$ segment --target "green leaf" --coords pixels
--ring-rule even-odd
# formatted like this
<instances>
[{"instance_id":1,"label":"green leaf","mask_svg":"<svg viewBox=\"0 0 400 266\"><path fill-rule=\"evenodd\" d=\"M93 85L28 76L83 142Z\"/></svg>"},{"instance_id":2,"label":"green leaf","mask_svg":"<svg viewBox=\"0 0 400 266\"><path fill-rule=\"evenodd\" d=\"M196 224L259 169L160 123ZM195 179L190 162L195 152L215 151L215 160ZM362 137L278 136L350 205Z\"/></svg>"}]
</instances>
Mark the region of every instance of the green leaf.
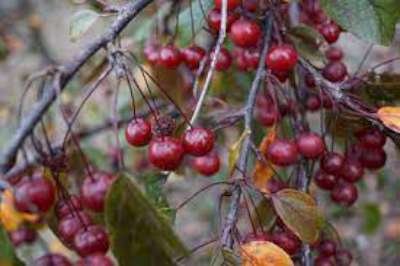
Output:
<instances>
[{"instance_id":1,"label":"green leaf","mask_svg":"<svg viewBox=\"0 0 400 266\"><path fill-rule=\"evenodd\" d=\"M328 239L332 240L336 243L341 243L341 239L339 234L334 226L330 222L326 221L325 222L322 229L321 230L321 234L323 239Z\"/></svg>"},{"instance_id":2,"label":"green leaf","mask_svg":"<svg viewBox=\"0 0 400 266\"><path fill-rule=\"evenodd\" d=\"M314 199L306 193L291 189L283 189L272 196L273 205L278 215L287 227L302 240L307 243L313 243L318 239L323 223L323 217L318 209Z\"/></svg>"},{"instance_id":3,"label":"green leaf","mask_svg":"<svg viewBox=\"0 0 400 266\"><path fill-rule=\"evenodd\" d=\"M238 140L231 146L229 147L228 162L228 167L229 171L232 171L234 168L239 157L241 146L245 138L249 135L250 135L250 130L244 130Z\"/></svg>"},{"instance_id":4,"label":"green leaf","mask_svg":"<svg viewBox=\"0 0 400 266\"><path fill-rule=\"evenodd\" d=\"M312 64L318 68L322 68L325 64L325 58L323 54L319 49L319 47L323 40L321 35L317 31L310 27L302 24L299 25L290 29L289 30L288 35L291 40L295 46L300 55L306 59Z\"/></svg>"},{"instance_id":5,"label":"green leaf","mask_svg":"<svg viewBox=\"0 0 400 266\"><path fill-rule=\"evenodd\" d=\"M166 266L175 265L174 258L186 255L186 251L184 246L175 234L173 230L165 219L129 178L122 174L113 184L108 194L106 201L106 223L110 236L112 249L113 253L121 266L132 265L132 261L137 265L155 265Z\"/></svg>"},{"instance_id":6,"label":"green leaf","mask_svg":"<svg viewBox=\"0 0 400 266\"><path fill-rule=\"evenodd\" d=\"M0 228L0 265L8 266L22 266L24 265L17 257L15 253L14 248L9 239L6 231L1 227Z\"/></svg>"},{"instance_id":7,"label":"green leaf","mask_svg":"<svg viewBox=\"0 0 400 266\"><path fill-rule=\"evenodd\" d=\"M265 198L263 198L257 205L255 210L254 210L252 215L253 219L254 220L258 221L260 219L261 224L266 232L267 231L273 226L273 225L276 219L276 215L274 211L274 209L270 201L269 201Z\"/></svg>"},{"instance_id":8,"label":"green leaf","mask_svg":"<svg viewBox=\"0 0 400 266\"><path fill-rule=\"evenodd\" d=\"M400 18L400 0L321 0L322 6L332 19L336 21L342 28L354 34L360 38L372 43L376 43L385 45L389 45L393 38L395 31L395 27Z\"/></svg>"},{"instance_id":9,"label":"green leaf","mask_svg":"<svg viewBox=\"0 0 400 266\"><path fill-rule=\"evenodd\" d=\"M178 38L179 44L184 47L190 44L192 40L192 22L196 34L202 27L204 23L204 17L202 9L202 6L206 15L208 11L213 5L213 0L191 0L192 2L192 7L193 23L192 20L191 13L189 4L179 15ZM200 2L201 1L201 5Z\"/></svg>"},{"instance_id":10,"label":"green leaf","mask_svg":"<svg viewBox=\"0 0 400 266\"><path fill-rule=\"evenodd\" d=\"M361 220L363 221L362 228L363 231L368 234L373 234L379 227L381 223L381 213L380 209L378 205L374 203L367 203L362 206L363 219Z\"/></svg>"},{"instance_id":11,"label":"green leaf","mask_svg":"<svg viewBox=\"0 0 400 266\"><path fill-rule=\"evenodd\" d=\"M69 35L70 39L74 42L78 40L82 35L88 31L91 26L95 23L99 16L99 14L92 10L91 10L85 9L87 10L80 10L73 15L69 28Z\"/></svg>"}]
</instances>

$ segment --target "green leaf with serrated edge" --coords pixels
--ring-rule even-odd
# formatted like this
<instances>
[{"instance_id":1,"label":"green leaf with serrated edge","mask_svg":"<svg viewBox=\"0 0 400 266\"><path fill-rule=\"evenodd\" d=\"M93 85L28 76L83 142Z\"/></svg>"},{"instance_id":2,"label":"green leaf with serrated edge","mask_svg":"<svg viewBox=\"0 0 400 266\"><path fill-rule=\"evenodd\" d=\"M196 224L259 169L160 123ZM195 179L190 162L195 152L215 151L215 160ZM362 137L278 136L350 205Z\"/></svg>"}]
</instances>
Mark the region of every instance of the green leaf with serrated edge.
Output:
<instances>
[{"instance_id":1,"label":"green leaf with serrated edge","mask_svg":"<svg viewBox=\"0 0 400 266\"><path fill-rule=\"evenodd\" d=\"M182 47L189 45L192 40L192 20L190 8L189 3L186 8L179 14L178 36L177 40ZM213 0L192 0L192 7L193 23L195 34L201 29L205 21L203 13L207 14L208 10L212 8L213 4Z\"/></svg>"},{"instance_id":2,"label":"green leaf with serrated edge","mask_svg":"<svg viewBox=\"0 0 400 266\"><path fill-rule=\"evenodd\" d=\"M360 38L369 42L385 45L389 45L393 38L395 31L395 27L400 18L400 0L321 0L321 4L323 8L333 20L337 22L342 28L352 33Z\"/></svg>"},{"instance_id":3,"label":"green leaf with serrated edge","mask_svg":"<svg viewBox=\"0 0 400 266\"><path fill-rule=\"evenodd\" d=\"M22 266L25 264L24 263L20 261L17 257L12 244L9 239L8 235L4 228L0 226L0 265L18 266Z\"/></svg>"},{"instance_id":4,"label":"green leaf with serrated edge","mask_svg":"<svg viewBox=\"0 0 400 266\"><path fill-rule=\"evenodd\" d=\"M380 209L378 204L374 203L364 203L362 207L362 211L363 217L362 221L363 221L362 225L362 229L365 233L370 234L372 234L377 231L381 223L382 217Z\"/></svg>"},{"instance_id":5,"label":"green leaf with serrated edge","mask_svg":"<svg viewBox=\"0 0 400 266\"><path fill-rule=\"evenodd\" d=\"M318 208L314 199L306 193L292 189L284 189L272 195L272 201L276 212L287 227L303 241L307 243L313 243L318 239L320 231L323 225L323 218Z\"/></svg>"},{"instance_id":6,"label":"green leaf with serrated edge","mask_svg":"<svg viewBox=\"0 0 400 266\"><path fill-rule=\"evenodd\" d=\"M96 11L85 9L87 10L80 10L73 15L70 23L69 30L69 36L71 40L73 42L78 40L82 35L88 31L91 26L95 23L99 16L99 15Z\"/></svg>"},{"instance_id":7,"label":"green leaf with serrated edge","mask_svg":"<svg viewBox=\"0 0 400 266\"><path fill-rule=\"evenodd\" d=\"M310 27L302 24L301 25L290 28L288 32L288 37L290 38L299 54L306 59L312 64L318 68L322 68L325 64L325 58L323 54L319 49L319 47L323 40L321 35L317 31Z\"/></svg>"},{"instance_id":8,"label":"green leaf with serrated edge","mask_svg":"<svg viewBox=\"0 0 400 266\"><path fill-rule=\"evenodd\" d=\"M174 258L187 255L187 253L184 246L175 234L169 224L153 205L127 176L122 174L118 178L113 184L107 196L105 212L107 229L110 235L111 245L113 253L121 266L131 266L133 262L137 265L155 265L166 266L175 265Z\"/></svg>"}]
</instances>

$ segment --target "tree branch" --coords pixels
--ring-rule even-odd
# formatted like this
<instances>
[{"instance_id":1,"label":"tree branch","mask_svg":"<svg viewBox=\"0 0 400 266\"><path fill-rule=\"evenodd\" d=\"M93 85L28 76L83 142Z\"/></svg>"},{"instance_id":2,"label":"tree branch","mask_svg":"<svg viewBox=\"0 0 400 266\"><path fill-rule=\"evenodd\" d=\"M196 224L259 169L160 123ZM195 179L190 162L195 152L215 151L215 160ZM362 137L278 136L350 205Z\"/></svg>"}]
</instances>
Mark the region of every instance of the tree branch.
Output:
<instances>
[{"instance_id":1,"label":"tree branch","mask_svg":"<svg viewBox=\"0 0 400 266\"><path fill-rule=\"evenodd\" d=\"M90 44L78 55L71 61L59 67L60 74L60 81L59 85L61 91L65 88L68 83L85 63L90 58L99 50L106 47L108 43L112 42L138 13L154 0L138 0L130 2L121 8L121 10L118 16L107 31L101 36ZM31 111L22 122L13 137L9 142L9 145L5 148L0 157L0 173L4 174L15 164L16 154L26 138L32 131L54 101L57 96L57 87L56 89L53 83L46 88L42 98L33 106Z\"/></svg>"}]
</instances>

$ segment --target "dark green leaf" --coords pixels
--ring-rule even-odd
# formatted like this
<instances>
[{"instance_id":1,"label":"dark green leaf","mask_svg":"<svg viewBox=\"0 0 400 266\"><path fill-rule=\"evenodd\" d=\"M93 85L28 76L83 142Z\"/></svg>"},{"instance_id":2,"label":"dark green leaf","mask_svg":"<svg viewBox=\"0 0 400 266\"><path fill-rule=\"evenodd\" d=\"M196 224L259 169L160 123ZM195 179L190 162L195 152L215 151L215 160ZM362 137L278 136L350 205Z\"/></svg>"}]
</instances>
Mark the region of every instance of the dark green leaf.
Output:
<instances>
[{"instance_id":1,"label":"dark green leaf","mask_svg":"<svg viewBox=\"0 0 400 266\"><path fill-rule=\"evenodd\" d=\"M15 253L14 248L9 239L6 231L1 227L0 228L0 265L3 266L22 266L24 265L17 257Z\"/></svg>"},{"instance_id":2,"label":"dark green leaf","mask_svg":"<svg viewBox=\"0 0 400 266\"><path fill-rule=\"evenodd\" d=\"M323 218L317 207L315 200L306 193L291 189L284 189L273 195L272 199L275 210L286 226L302 240L307 243L313 243L318 239L320 231L323 225Z\"/></svg>"},{"instance_id":3,"label":"dark green leaf","mask_svg":"<svg viewBox=\"0 0 400 266\"><path fill-rule=\"evenodd\" d=\"M379 227L381 223L381 213L380 209L378 205L374 203L367 203L362 206L363 218L362 220L363 222L362 228L365 233L370 234L374 233Z\"/></svg>"},{"instance_id":4,"label":"dark green leaf","mask_svg":"<svg viewBox=\"0 0 400 266\"><path fill-rule=\"evenodd\" d=\"M276 215L274 211L274 209L271 203L271 202L264 198L258 203L258 204L252 214L253 220L260 221L262 226L263 226L264 230L268 231L274 223L276 219Z\"/></svg>"},{"instance_id":5,"label":"dark green leaf","mask_svg":"<svg viewBox=\"0 0 400 266\"><path fill-rule=\"evenodd\" d=\"M134 265L157 265L164 266L174 265L174 258L186 255L186 251L180 240L178 239L170 225L153 205L127 176L121 175L113 184L107 197L106 204L106 222L108 230L110 234L112 251L121 266L136 264Z\"/></svg>"},{"instance_id":6,"label":"dark green leaf","mask_svg":"<svg viewBox=\"0 0 400 266\"><path fill-rule=\"evenodd\" d=\"M395 30L395 26L400 18L400 0L322 0L321 2L322 6L332 19L333 19L344 29L369 42L387 45L391 44Z\"/></svg>"},{"instance_id":7,"label":"dark green leaf","mask_svg":"<svg viewBox=\"0 0 400 266\"><path fill-rule=\"evenodd\" d=\"M319 68L322 68L325 64L325 57L319 49L320 44L323 40L321 35L317 31L310 27L305 25L300 25L295 27L294 27L289 30L288 35L292 41L300 55L309 61L310 63Z\"/></svg>"}]
</instances>

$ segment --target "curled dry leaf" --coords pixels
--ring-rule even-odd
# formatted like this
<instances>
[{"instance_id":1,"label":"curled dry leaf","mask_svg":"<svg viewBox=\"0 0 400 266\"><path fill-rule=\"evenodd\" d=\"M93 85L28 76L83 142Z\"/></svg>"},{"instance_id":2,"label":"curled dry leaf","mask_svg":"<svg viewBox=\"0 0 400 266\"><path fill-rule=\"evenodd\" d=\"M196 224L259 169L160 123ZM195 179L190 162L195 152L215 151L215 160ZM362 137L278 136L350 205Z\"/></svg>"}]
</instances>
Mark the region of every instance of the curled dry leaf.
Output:
<instances>
[{"instance_id":1,"label":"curled dry leaf","mask_svg":"<svg viewBox=\"0 0 400 266\"><path fill-rule=\"evenodd\" d=\"M377 113L378 118L380 119L385 126L389 128L398 133L400 133L400 107L391 107L387 106L389 107L383 107L378 110Z\"/></svg>"},{"instance_id":2,"label":"curled dry leaf","mask_svg":"<svg viewBox=\"0 0 400 266\"><path fill-rule=\"evenodd\" d=\"M256 161L254 172L253 175L253 182L256 187L261 191L267 193L267 183L270 179L273 176L274 172L272 168L272 165L267 165L263 162L259 160ZM276 131L274 126L265 136L261 142L259 146L259 149L262 154L266 154L266 152L269 146L276 138Z\"/></svg>"},{"instance_id":3,"label":"curled dry leaf","mask_svg":"<svg viewBox=\"0 0 400 266\"><path fill-rule=\"evenodd\" d=\"M294 264L289 255L282 249L278 246L268 241L251 241L241 246L242 266L293 266Z\"/></svg>"}]
</instances>

